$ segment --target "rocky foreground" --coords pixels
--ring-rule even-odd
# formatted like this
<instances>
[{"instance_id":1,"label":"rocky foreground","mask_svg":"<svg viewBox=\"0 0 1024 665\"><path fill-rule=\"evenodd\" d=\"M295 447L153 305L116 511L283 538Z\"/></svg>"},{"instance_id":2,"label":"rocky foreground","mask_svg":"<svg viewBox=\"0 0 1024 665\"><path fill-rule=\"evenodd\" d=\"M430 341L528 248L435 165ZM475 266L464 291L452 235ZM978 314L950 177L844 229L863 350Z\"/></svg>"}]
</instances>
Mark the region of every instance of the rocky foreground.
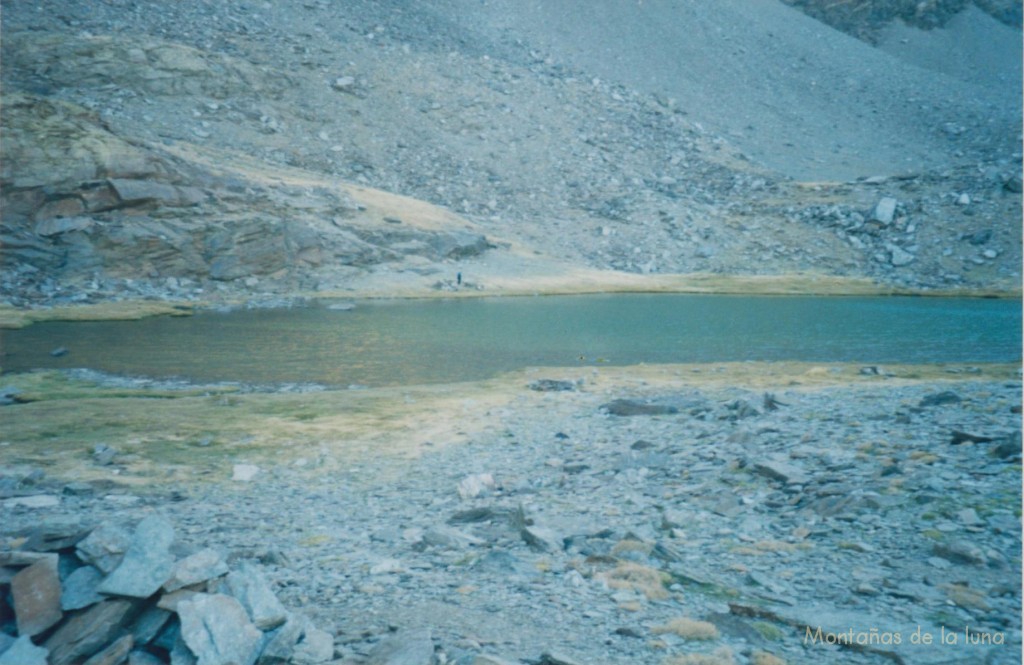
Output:
<instances>
[{"instance_id":1,"label":"rocky foreground","mask_svg":"<svg viewBox=\"0 0 1024 665\"><path fill-rule=\"evenodd\" d=\"M23 596L28 564L61 550L58 576L66 599L72 580L93 579L91 602L56 609L57 627L110 604L132 608L110 626L108 638L60 662L81 662L113 643L121 645L88 663L220 663L218 639L254 638L241 662L506 665L537 664L1018 663L1021 651L1021 453L1019 376L951 367L942 380L911 380L869 367L852 383L819 385L833 370L818 367L787 382L716 381L720 370L710 367L619 373L609 381L609 369L541 374L516 384L508 400L462 399L451 426L468 434L465 444L431 439L435 422L408 431L420 454L402 459L379 449L354 461L335 456L330 447L283 449L275 465L238 456L218 460L217 480L197 473L193 482L128 483L131 467L112 444L81 456L91 473L59 478L38 467L10 466L0 476L4 518L0 527L0 664L21 663L10 645L27 620ZM166 570L137 598L111 581L120 568L153 565L129 561L144 542L163 542L163 559L219 562L200 575L174 581ZM163 613L161 627L139 635L141 609L166 598L172 589L203 593ZM280 601L273 623L244 600L243 578ZM233 606L196 629L197 599ZM121 532L121 540L107 538L102 569L89 543L100 533ZM32 643L53 648L59 627L33 632ZM291 648L268 652L267 645L291 624ZM209 442L199 442L194 452L198 469ZM137 535L155 527L160 539Z\"/></svg>"}]
</instances>

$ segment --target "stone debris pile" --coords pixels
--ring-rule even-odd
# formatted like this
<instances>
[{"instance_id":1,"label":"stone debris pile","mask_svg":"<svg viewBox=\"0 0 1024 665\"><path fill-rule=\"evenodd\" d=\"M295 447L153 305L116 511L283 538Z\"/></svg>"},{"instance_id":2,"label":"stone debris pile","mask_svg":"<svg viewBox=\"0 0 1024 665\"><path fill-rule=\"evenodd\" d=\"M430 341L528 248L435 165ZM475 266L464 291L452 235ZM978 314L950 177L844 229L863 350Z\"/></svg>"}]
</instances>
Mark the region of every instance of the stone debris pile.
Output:
<instances>
[{"instance_id":1,"label":"stone debris pile","mask_svg":"<svg viewBox=\"0 0 1024 665\"><path fill-rule=\"evenodd\" d=\"M310 620L283 607L259 565L244 560L233 570L219 551L207 548L181 556L171 522L155 513L142 519L131 531L110 521L90 530L71 524L40 527L26 534L18 548L0 552L0 665L101 665L171 663L186 665L263 665L292 663L308 665L329 661L334 657L334 636L315 627Z\"/></svg>"}]
</instances>

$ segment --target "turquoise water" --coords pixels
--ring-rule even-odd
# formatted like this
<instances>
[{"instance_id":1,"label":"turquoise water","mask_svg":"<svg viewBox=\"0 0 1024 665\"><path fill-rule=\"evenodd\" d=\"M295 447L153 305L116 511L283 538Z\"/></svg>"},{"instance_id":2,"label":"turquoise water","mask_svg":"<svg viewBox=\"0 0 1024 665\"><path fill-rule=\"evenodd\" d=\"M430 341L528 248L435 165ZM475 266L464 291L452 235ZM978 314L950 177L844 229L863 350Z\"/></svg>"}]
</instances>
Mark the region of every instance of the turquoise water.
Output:
<instances>
[{"instance_id":1,"label":"turquoise water","mask_svg":"<svg viewBox=\"0 0 1024 665\"><path fill-rule=\"evenodd\" d=\"M771 297L668 295L602 295L594 296L481 298L438 301L365 301L349 312L318 306L283 309L206 312L183 318L160 317L130 322L40 323L21 330L0 331L3 371L82 367L131 376L176 377L194 380L377 386L479 379L528 366L788 360L873 363L958 362L1018 362L1021 358L1021 301L976 299ZM62 346L70 350L66 356L52 357L49 351Z\"/></svg>"}]
</instances>

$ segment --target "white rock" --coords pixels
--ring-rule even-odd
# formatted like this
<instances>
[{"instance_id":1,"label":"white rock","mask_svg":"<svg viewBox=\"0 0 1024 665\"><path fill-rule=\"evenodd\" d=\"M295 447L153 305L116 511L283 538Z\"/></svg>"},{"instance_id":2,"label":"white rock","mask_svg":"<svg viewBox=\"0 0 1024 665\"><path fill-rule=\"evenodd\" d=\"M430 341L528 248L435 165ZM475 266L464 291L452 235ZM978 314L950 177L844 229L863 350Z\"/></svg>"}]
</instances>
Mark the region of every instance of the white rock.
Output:
<instances>
[{"instance_id":1,"label":"white rock","mask_svg":"<svg viewBox=\"0 0 1024 665\"><path fill-rule=\"evenodd\" d=\"M234 464L233 471L232 480L242 482L250 482L260 473L260 469L257 465L249 464Z\"/></svg>"},{"instance_id":2,"label":"white rock","mask_svg":"<svg viewBox=\"0 0 1024 665\"><path fill-rule=\"evenodd\" d=\"M895 214L897 203L897 199L890 197L884 197L877 203L872 216L874 220L882 224L888 225L893 221Z\"/></svg>"},{"instance_id":3,"label":"white rock","mask_svg":"<svg viewBox=\"0 0 1024 665\"><path fill-rule=\"evenodd\" d=\"M890 261L893 266L899 267L907 265L915 260L915 256L909 252L895 245L888 245L887 248L890 252Z\"/></svg>"},{"instance_id":4,"label":"white rock","mask_svg":"<svg viewBox=\"0 0 1024 665\"><path fill-rule=\"evenodd\" d=\"M494 489L496 485L494 478L490 473L483 473L469 476L463 479L458 485L458 493L462 499L469 499L478 497L485 493Z\"/></svg>"},{"instance_id":5,"label":"white rock","mask_svg":"<svg viewBox=\"0 0 1024 665\"><path fill-rule=\"evenodd\" d=\"M338 78L333 82L332 86L335 90L342 91L347 91L352 89L355 84L355 79L351 76L343 76Z\"/></svg>"},{"instance_id":6,"label":"white rock","mask_svg":"<svg viewBox=\"0 0 1024 665\"><path fill-rule=\"evenodd\" d=\"M60 505L60 497L56 495L36 495L32 496L15 497L4 500L3 505L7 508L19 507L36 508L41 508L54 507Z\"/></svg>"}]
</instances>

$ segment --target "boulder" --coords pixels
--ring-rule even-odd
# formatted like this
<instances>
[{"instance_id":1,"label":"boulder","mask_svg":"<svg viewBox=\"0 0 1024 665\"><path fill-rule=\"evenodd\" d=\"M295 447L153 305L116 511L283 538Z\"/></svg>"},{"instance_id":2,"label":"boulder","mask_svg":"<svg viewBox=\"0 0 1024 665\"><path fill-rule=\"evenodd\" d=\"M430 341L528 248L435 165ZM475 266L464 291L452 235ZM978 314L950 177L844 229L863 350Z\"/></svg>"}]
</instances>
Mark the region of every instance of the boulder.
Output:
<instances>
[{"instance_id":1,"label":"boulder","mask_svg":"<svg viewBox=\"0 0 1024 665\"><path fill-rule=\"evenodd\" d=\"M674 414L678 413L678 408L671 405L644 402L628 399L616 399L601 406L601 408L612 415L619 416L660 415Z\"/></svg>"},{"instance_id":2,"label":"boulder","mask_svg":"<svg viewBox=\"0 0 1024 665\"><path fill-rule=\"evenodd\" d=\"M11 592L19 636L31 636L42 633L59 622L63 616L61 605L61 588L56 557L47 557L36 562L16 574L11 583Z\"/></svg>"},{"instance_id":3,"label":"boulder","mask_svg":"<svg viewBox=\"0 0 1024 665\"><path fill-rule=\"evenodd\" d=\"M41 525L33 529L27 534L27 538L20 548L24 551L41 552L56 552L74 547L79 542L89 533L88 529L83 528L79 519L70 522L56 521Z\"/></svg>"},{"instance_id":4,"label":"boulder","mask_svg":"<svg viewBox=\"0 0 1024 665\"><path fill-rule=\"evenodd\" d=\"M364 665L432 665L434 653L434 645L429 629L421 629L400 632L381 641L370 653Z\"/></svg>"},{"instance_id":5,"label":"boulder","mask_svg":"<svg viewBox=\"0 0 1024 665\"><path fill-rule=\"evenodd\" d=\"M775 459L770 459L756 462L753 466L754 471L759 474L786 484L804 485L807 481L807 474L800 468L783 460Z\"/></svg>"},{"instance_id":6,"label":"boulder","mask_svg":"<svg viewBox=\"0 0 1024 665\"><path fill-rule=\"evenodd\" d=\"M94 219L87 217L62 217L58 218L53 218L43 219L36 224L34 230L35 234L44 237L50 237L73 231L83 231L92 227L95 223Z\"/></svg>"},{"instance_id":7,"label":"boulder","mask_svg":"<svg viewBox=\"0 0 1024 665\"><path fill-rule=\"evenodd\" d=\"M22 635L5 651L0 654L0 665L48 665L47 657L49 653L47 649L35 646L28 635Z\"/></svg>"},{"instance_id":8,"label":"boulder","mask_svg":"<svg viewBox=\"0 0 1024 665\"><path fill-rule=\"evenodd\" d=\"M68 611L81 609L97 603L103 601L104 597L98 593L98 588L103 578L103 574L95 567L88 565L75 569L64 581L60 602L63 610Z\"/></svg>"},{"instance_id":9,"label":"boulder","mask_svg":"<svg viewBox=\"0 0 1024 665\"><path fill-rule=\"evenodd\" d=\"M262 632L251 623L245 609L239 601L227 595L199 593L179 604L177 609L181 624L181 638L197 659L198 665L220 665L230 663L238 665L253 665L256 661L263 638Z\"/></svg>"},{"instance_id":10,"label":"boulder","mask_svg":"<svg viewBox=\"0 0 1024 665\"><path fill-rule=\"evenodd\" d=\"M874 209L872 215L872 219L877 222L884 225L888 225L893 222L898 202L895 198L889 197L884 197L879 200Z\"/></svg>"},{"instance_id":11,"label":"boulder","mask_svg":"<svg viewBox=\"0 0 1024 665\"><path fill-rule=\"evenodd\" d=\"M164 590L169 592L222 576L228 572L228 567L222 556L215 550L207 548L175 563L169 578L163 585Z\"/></svg>"},{"instance_id":12,"label":"boulder","mask_svg":"<svg viewBox=\"0 0 1024 665\"><path fill-rule=\"evenodd\" d=\"M958 394L952 391L944 391L927 395L920 400L919 407L930 407L937 406L960 403L962 399Z\"/></svg>"},{"instance_id":13,"label":"boulder","mask_svg":"<svg viewBox=\"0 0 1024 665\"><path fill-rule=\"evenodd\" d=\"M266 634L266 642L258 660L258 665L276 665L280 663L286 663L290 660L299 641L302 637L307 623L306 618L296 614L289 613L285 622L277 628Z\"/></svg>"},{"instance_id":14,"label":"boulder","mask_svg":"<svg viewBox=\"0 0 1024 665\"><path fill-rule=\"evenodd\" d=\"M120 563L99 586L99 591L105 594L145 598L155 593L170 577L174 561L170 548L174 540L174 528L165 518L153 515L141 520L135 532L132 542Z\"/></svg>"},{"instance_id":15,"label":"boulder","mask_svg":"<svg viewBox=\"0 0 1024 665\"><path fill-rule=\"evenodd\" d=\"M575 381L547 379L539 379L528 384L528 388L535 391L544 392L573 391L577 390L578 385Z\"/></svg>"},{"instance_id":16,"label":"boulder","mask_svg":"<svg viewBox=\"0 0 1024 665\"><path fill-rule=\"evenodd\" d=\"M124 635L88 659L83 665L121 665L127 658L129 653L133 647L133 639L131 635Z\"/></svg>"},{"instance_id":17,"label":"boulder","mask_svg":"<svg viewBox=\"0 0 1024 665\"><path fill-rule=\"evenodd\" d=\"M522 527L520 534L524 541L533 549L543 552L554 553L562 551L564 547L563 539L551 529L542 526L532 525Z\"/></svg>"},{"instance_id":18,"label":"boulder","mask_svg":"<svg viewBox=\"0 0 1024 665\"><path fill-rule=\"evenodd\" d=\"M84 612L76 615L64 623L45 641L44 645L50 652L50 665L69 665L91 656L107 646L120 631L126 619L137 606L135 601L119 599L102 602L93 606Z\"/></svg>"},{"instance_id":19,"label":"boulder","mask_svg":"<svg viewBox=\"0 0 1024 665\"><path fill-rule=\"evenodd\" d=\"M281 625L286 621L288 615L287 611L273 593L261 570L256 566L247 562L243 562L239 570L233 571L227 575L226 582L232 596L238 600L245 609L254 625L261 630L269 630Z\"/></svg>"},{"instance_id":20,"label":"boulder","mask_svg":"<svg viewBox=\"0 0 1024 665\"><path fill-rule=\"evenodd\" d=\"M296 665L315 665L326 662L332 659L334 654L334 639L330 634L311 625L307 625L301 639L295 647L290 661Z\"/></svg>"},{"instance_id":21,"label":"boulder","mask_svg":"<svg viewBox=\"0 0 1024 665\"><path fill-rule=\"evenodd\" d=\"M481 473L468 476L459 482L457 489L459 495L463 500L476 498L482 495L488 494L495 489L496 483L491 473Z\"/></svg>"},{"instance_id":22,"label":"boulder","mask_svg":"<svg viewBox=\"0 0 1024 665\"><path fill-rule=\"evenodd\" d=\"M120 527L110 523L104 523L94 530L84 539L78 543L76 550L77 555L82 561L91 564L104 573L110 573L118 566L131 543L131 535Z\"/></svg>"},{"instance_id":23,"label":"boulder","mask_svg":"<svg viewBox=\"0 0 1024 665\"><path fill-rule=\"evenodd\" d=\"M149 607L138 616L130 627L131 634L136 645L146 645L154 641L166 625L173 615L170 611L165 610L155 607Z\"/></svg>"},{"instance_id":24,"label":"boulder","mask_svg":"<svg viewBox=\"0 0 1024 665\"><path fill-rule=\"evenodd\" d=\"M200 204L205 197L200 190L190 187L180 187L151 180L119 179L110 179L107 181L123 204L136 204L151 202L169 206L188 206Z\"/></svg>"}]
</instances>

